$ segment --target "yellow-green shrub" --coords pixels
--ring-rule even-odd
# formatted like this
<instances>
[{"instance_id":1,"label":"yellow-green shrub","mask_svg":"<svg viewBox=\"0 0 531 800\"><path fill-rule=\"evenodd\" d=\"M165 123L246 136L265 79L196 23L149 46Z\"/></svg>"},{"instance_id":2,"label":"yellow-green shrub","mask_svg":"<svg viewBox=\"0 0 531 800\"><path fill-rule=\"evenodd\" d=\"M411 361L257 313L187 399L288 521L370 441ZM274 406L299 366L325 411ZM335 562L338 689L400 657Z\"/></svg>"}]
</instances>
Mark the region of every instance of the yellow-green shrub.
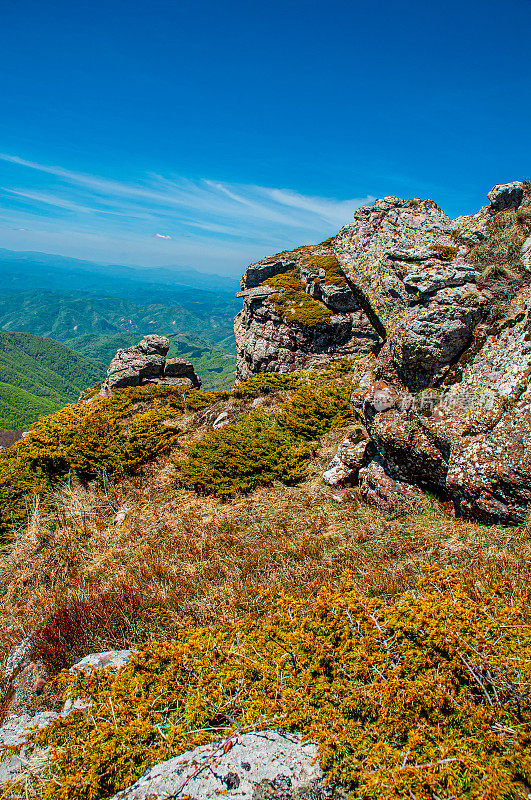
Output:
<instances>
[{"instance_id":1,"label":"yellow-green shrub","mask_svg":"<svg viewBox=\"0 0 531 800\"><path fill-rule=\"evenodd\" d=\"M80 403L66 406L54 414L41 418L32 427L27 437L12 447L0 452L0 531L4 531L12 524L21 522L27 514L28 498L47 489L59 478L72 469L82 476L122 475L173 447L179 432L172 421L185 410L198 410L228 395L227 393L202 393L196 390L184 392L180 389L150 385L117 391L109 397L96 398L89 403Z\"/></svg>"},{"instance_id":2,"label":"yellow-green shrub","mask_svg":"<svg viewBox=\"0 0 531 800\"><path fill-rule=\"evenodd\" d=\"M345 425L352 419L352 407L350 400L352 387L334 383L330 383L318 388L304 387L295 392L291 399L285 403L277 417L278 425L293 436L306 440L318 439L331 429Z\"/></svg>"},{"instance_id":3,"label":"yellow-green shrub","mask_svg":"<svg viewBox=\"0 0 531 800\"><path fill-rule=\"evenodd\" d=\"M297 390L276 415L267 416L263 411L254 411L241 417L236 423L208 433L189 447L185 457L176 461L176 476L179 483L202 493L228 497L240 492L247 492L276 480L289 484L296 483L306 477L306 468L312 452L305 442L317 439L329 430L346 424L352 416L350 400L350 387L335 383L329 383L319 387L304 386ZM278 385L282 381L272 381Z\"/></svg>"},{"instance_id":4,"label":"yellow-green shrub","mask_svg":"<svg viewBox=\"0 0 531 800\"><path fill-rule=\"evenodd\" d=\"M333 780L342 782L356 798L367 800L429 800L452 797L467 800L511 800L526 797L531 774L531 707L528 687L531 676L530 616L528 599L513 597L509 586L482 587L471 597L455 573L431 569L420 582L418 595L407 592L387 601L361 595L347 578L339 589L323 589L313 604L284 595L272 602L268 615L218 627L184 629L177 640L148 648L119 673L105 672L69 677L70 690L76 697L92 699L90 714L76 713L34 737L38 743L51 746L49 766L38 796L44 800L92 800L107 798L134 782L148 767L199 744L230 735L240 726L279 727L300 731L318 743L321 762Z\"/></svg>"},{"instance_id":5,"label":"yellow-green shrub","mask_svg":"<svg viewBox=\"0 0 531 800\"><path fill-rule=\"evenodd\" d=\"M300 385L301 379L301 372L295 372L293 373L260 373L237 385L231 391L231 396L246 399L252 399L264 394L266 395L278 391L295 389Z\"/></svg>"},{"instance_id":6,"label":"yellow-green shrub","mask_svg":"<svg viewBox=\"0 0 531 800\"><path fill-rule=\"evenodd\" d=\"M428 249L437 253L439 258L446 261L450 261L454 259L457 255L459 251L457 247L450 245L439 243L430 245Z\"/></svg>"},{"instance_id":7,"label":"yellow-green shrub","mask_svg":"<svg viewBox=\"0 0 531 800\"><path fill-rule=\"evenodd\" d=\"M280 480L287 484L296 483L305 477L307 463L311 455L311 450L281 429L272 418L261 411L254 411L245 415L236 423L208 433L188 449L185 459L176 462L176 475L178 482L199 492L225 497L231 496L238 492L247 492L261 485L268 485L274 480Z\"/></svg>"}]
</instances>

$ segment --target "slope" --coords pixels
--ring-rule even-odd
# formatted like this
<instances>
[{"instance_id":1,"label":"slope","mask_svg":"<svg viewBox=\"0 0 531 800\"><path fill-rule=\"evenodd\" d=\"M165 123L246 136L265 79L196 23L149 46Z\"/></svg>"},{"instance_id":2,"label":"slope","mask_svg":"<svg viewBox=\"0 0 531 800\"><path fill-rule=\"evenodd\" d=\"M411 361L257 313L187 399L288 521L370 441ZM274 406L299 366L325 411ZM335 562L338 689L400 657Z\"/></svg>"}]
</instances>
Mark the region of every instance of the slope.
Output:
<instances>
[{"instance_id":1,"label":"slope","mask_svg":"<svg viewBox=\"0 0 531 800\"><path fill-rule=\"evenodd\" d=\"M98 361L78 355L62 344L26 333L10 333L0 332L0 428L15 429L30 426L40 415L52 413L66 403L75 401L83 388L100 380L105 372L105 366Z\"/></svg>"}]
</instances>

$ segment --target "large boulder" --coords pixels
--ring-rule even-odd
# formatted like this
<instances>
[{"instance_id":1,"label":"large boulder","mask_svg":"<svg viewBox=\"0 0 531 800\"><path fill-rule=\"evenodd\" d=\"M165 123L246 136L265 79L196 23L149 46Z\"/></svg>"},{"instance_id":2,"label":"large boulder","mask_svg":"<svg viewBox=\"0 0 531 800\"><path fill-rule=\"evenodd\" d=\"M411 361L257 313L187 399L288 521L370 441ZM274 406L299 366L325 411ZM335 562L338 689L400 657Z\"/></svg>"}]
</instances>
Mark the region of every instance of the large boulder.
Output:
<instances>
[{"instance_id":1,"label":"large boulder","mask_svg":"<svg viewBox=\"0 0 531 800\"><path fill-rule=\"evenodd\" d=\"M160 764L149 770L132 786L114 796L111 800L166 800L170 798L187 798L191 800L218 800L223 797L239 800L333 800L346 797L346 794L325 784L324 774L317 762L317 747L313 742L304 742L301 736L280 730L271 730L241 734L213 744L201 746Z\"/></svg>"},{"instance_id":2,"label":"large boulder","mask_svg":"<svg viewBox=\"0 0 531 800\"><path fill-rule=\"evenodd\" d=\"M379 466L359 475L362 493L383 508L381 497L396 488L389 481L398 482L401 493L406 484L433 491L443 500L452 500L457 514L489 523L519 524L526 519L531 500L531 289L527 288L516 295L502 319L490 327L481 326L475 330L474 346L465 352L447 374L444 382L430 393L410 394L399 388L388 387L388 402L383 402L383 381L353 395L355 411L368 432Z\"/></svg>"},{"instance_id":3,"label":"large boulder","mask_svg":"<svg viewBox=\"0 0 531 800\"><path fill-rule=\"evenodd\" d=\"M488 195L490 201L491 209L495 211L506 210L510 208L518 208L522 202L526 193L524 181L516 181L508 183L495 185Z\"/></svg>"},{"instance_id":4,"label":"large boulder","mask_svg":"<svg viewBox=\"0 0 531 800\"><path fill-rule=\"evenodd\" d=\"M149 378L160 378L163 374L165 357L169 349L169 340L165 337L154 335L147 335L138 344L128 348L118 350L108 369L106 381L108 388L120 388L139 385L143 382L149 382Z\"/></svg>"}]
</instances>

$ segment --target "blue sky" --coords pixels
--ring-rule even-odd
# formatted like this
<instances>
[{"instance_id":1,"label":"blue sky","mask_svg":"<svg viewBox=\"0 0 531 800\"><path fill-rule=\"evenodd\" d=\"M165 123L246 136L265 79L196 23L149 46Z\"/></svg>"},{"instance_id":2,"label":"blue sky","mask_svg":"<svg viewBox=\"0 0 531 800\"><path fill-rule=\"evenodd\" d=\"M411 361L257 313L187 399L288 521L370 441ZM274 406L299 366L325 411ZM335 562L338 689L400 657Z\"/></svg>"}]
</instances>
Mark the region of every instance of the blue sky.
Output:
<instances>
[{"instance_id":1,"label":"blue sky","mask_svg":"<svg viewBox=\"0 0 531 800\"><path fill-rule=\"evenodd\" d=\"M360 205L387 194L433 198L452 216L477 210L493 184L531 176L529 35L531 30L531 1L426 3L272 0L268 3L200 0L110 0L79 4L57 0L2 0L0 43L0 246L20 250L40 250L110 263L189 266L236 276L252 260L283 248L319 240L334 233Z\"/></svg>"}]
</instances>

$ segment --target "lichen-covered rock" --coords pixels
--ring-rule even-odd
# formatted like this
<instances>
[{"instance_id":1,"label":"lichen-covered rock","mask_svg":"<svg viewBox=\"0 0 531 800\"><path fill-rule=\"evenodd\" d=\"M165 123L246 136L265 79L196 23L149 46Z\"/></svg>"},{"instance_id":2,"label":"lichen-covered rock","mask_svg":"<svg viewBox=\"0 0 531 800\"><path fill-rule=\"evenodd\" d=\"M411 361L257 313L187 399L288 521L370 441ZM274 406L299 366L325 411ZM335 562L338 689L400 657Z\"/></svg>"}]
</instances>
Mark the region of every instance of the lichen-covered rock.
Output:
<instances>
[{"instance_id":1,"label":"lichen-covered rock","mask_svg":"<svg viewBox=\"0 0 531 800\"><path fill-rule=\"evenodd\" d=\"M235 319L235 333L237 352L237 376L240 381L260 372L283 372L324 366L336 359L352 356L360 358L379 349L381 339L355 297L329 245L325 244L279 254L250 266L242 278L240 296L243 300L243 309Z\"/></svg>"},{"instance_id":2,"label":"lichen-covered rock","mask_svg":"<svg viewBox=\"0 0 531 800\"><path fill-rule=\"evenodd\" d=\"M360 427L349 434L340 444L336 454L329 463L322 479L330 486L346 485L357 481L360 469L369 459L374 450L370 448L369 437L364 429Z\"/></svg>"},{"instance_id":3,"label":"lichen-covered rock","mask_svg":"<svg viewBox=\"0 0 531 800\"><path fill-rule=\"evenodd\" d=\"M444 500L452 500L458 514L485 522L522 523L526 517L531 501L531 290L527 288L516 295L504 317L491 327L481 326L475 330L474 346L465 352L447 374L444 382L436 389L414 395L394 390L381 380L353 394L354 411L363 423L377 454L378 466L359 472L362 495L382 508L388 503L381 498L396 488L388 481L396 481L434 490Z\"/></svg>"},{"instance_id":4,"label":"lichen-covered rock","mask_svg":"<svg viewBox=\"0 0 531 800\"><path fill-rule=\"evenodd\" d=\"M153 334L144 337L138 344L128 348L118 350L109 367L106 379L102 386L101 394L108 394L112 388L121 388L151 383L166 385L178 385L199 388L201 383L191 362L177 358L165 359L170 345L168 338Z\"/></svg>"},{"instance_id":5,"label":"lichen-covered rock","mask_svg":"<svg viewBox=\"0 0 531 800\"><path fill-rule=\"evenodd\" d=\"M449 465L446 480L448 488L457 499L461 513L477 519L510 523L522 522L527 514L531 497L531 289L525 289L515 297L506 316L493 327L485 331L478 344L478 352L464 355L447 379L449 385L433 415L425 423L449 450Z\"/></svg>"},{"instance_id":6,"label":"lichen-covered rock","mask_svg":"<svg viewBox=\"0 0 531 800\"><path fill-rule=\"evenodd\" d=\"M59 714L47 711L33 714L13 715L8 718L0 729L0 791L3 783L18 781L25 782L25 776L40 772L46 756L46 751L38 748L26 748L25 743L31 731L36 728L40 729L46 727L58 719ZM7 748L22 745L19 754L10 754L6 753Z\"/></svg>"},{"instance_id":7,"label":"lichen-covered rock","mask_svg":"<svg viewBox=\"0 0 531 800\"><path fill-rule=\"evenodd\" d=\"M408 388L415 390L429 386L469 344L474 326L480 319L487 300L475 289L476 274L472 266L465 261L466 247L455 246L450 219L432 200L403 200L393 197L387 197L371 206L360 209L354 214L354 221L343 228L333 242L335 253L350 283L364 299L363 305L375 327L385 332L389 352L401 379Z\"/></svg>"},{"instance_id":8,"label":"lichen-covered rock","mask_svg":"<svg viewBox=\"0 0 531 800\"><path fill-rule=\"evenodd\" d=\"M511 208L518 208L524 198L525 192L524 182L520 181L516 181L508 183L495 185L488 195L492 209L496 211L505 210Z\"/></svg>"},{"instance_id":9,"label":"lichen-covered rock","mask_svg":"<svg viewBox=\"0 0 531 800\"><path fill-rule=\"evenodd\" d=\"M220 796L240 800L333 800L345 797L344 793L325 784L324 775L317 761L317 748L315 744L303 741L301 736L280 730L269 730L238 735L226 740L209 745L203 745L158 765L151 769L131 787L115 795L111 800L162 800L184 798L191 800L218 800Z\"/></svg>"},{"instance_id":10,"label":"lichen-covered rock","mask_svg":"<svg viewBox=\"0 0 531 800\"><path fill-rule=\"evenodd\" d=\"M388 513L395 515L405 515L413 513L420 513L429 509L431 505L427 496L416 486L397 479L388 474L380 463L373 461L367 466L360 470L359 475L360 492L365 501Z\"/></svg>"}]
</instances>

